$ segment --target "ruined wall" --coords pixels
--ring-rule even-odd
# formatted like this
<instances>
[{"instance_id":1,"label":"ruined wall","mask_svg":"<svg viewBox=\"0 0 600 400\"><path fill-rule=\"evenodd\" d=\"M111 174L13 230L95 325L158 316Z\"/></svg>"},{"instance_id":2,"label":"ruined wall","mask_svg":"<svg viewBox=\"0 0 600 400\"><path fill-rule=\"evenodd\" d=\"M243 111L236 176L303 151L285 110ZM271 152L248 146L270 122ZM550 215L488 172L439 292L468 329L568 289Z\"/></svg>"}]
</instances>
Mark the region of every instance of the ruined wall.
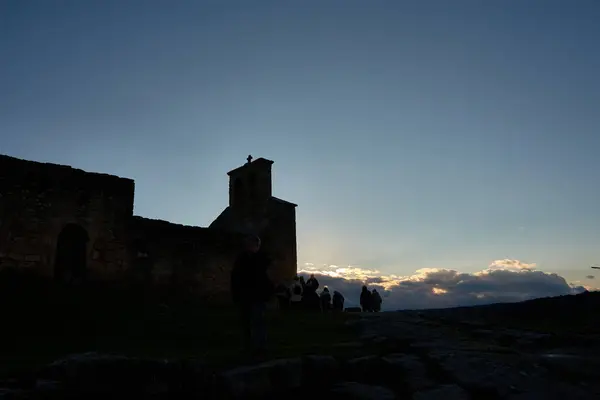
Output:
<instances>
[{"instance_id":1,"label":"ruined wall","mask_svg":"<svg viewBox=\"0 0 600 400\"><path fill-rule=\"evenodd\" d=\"M131 230L132 272L138 281L143 281L152 285L167 286L179 291L184 291L188 294L199 295L213 301L227 301L230 297L230 273L236 256L242 245L242 235L213 229L180 225L158 220L134 217L132 221Z\"/></svg>"},{"instance_id":2,"label":"ruined wall","mask_svg":"<svg viewBox=\"0 0 600 400\"><path fill-rule=\"evenodd\" d=\"M134 184L132 180L104 174L90 173L66 166L28 161L0 155L0 269L14 267L50 277L54 276L54 264L59 234L67 224L76 224L84 228L89 238L86 249L88 277L92 279L109 279L120 274L127 267L126 234L126 223L133 213Z\"/></svg>"}]
</instances>

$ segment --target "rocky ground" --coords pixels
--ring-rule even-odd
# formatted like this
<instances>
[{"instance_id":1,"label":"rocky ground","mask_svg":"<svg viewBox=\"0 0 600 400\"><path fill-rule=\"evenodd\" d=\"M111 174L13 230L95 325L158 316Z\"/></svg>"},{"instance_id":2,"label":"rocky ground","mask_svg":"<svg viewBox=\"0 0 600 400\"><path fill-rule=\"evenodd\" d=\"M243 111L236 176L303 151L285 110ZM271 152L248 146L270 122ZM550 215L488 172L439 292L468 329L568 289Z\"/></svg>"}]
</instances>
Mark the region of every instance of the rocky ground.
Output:
<instances>
[{"instance_id":1,"label":"rocky ground","mask_svg":"<svg viewBox=\"0 0 600 400\"><path fill-rule=\"evenodd\" d=\"M337 348L362 349L362 356L342 356L343 352L307 355L233 367L212 367L199 360L151 360L93 353L77 354L57 361L37 370L0 382L0 399L127 398L145 399L238 398L317 398L340 399L511 399L600 399L600 336L596 334L543 333L514 329L491 327L476 321L460 320L425 312L397 312L363 315L347 321L347 328L356 332L356 340L338 343Z\"/></svg>"}]
</instances>

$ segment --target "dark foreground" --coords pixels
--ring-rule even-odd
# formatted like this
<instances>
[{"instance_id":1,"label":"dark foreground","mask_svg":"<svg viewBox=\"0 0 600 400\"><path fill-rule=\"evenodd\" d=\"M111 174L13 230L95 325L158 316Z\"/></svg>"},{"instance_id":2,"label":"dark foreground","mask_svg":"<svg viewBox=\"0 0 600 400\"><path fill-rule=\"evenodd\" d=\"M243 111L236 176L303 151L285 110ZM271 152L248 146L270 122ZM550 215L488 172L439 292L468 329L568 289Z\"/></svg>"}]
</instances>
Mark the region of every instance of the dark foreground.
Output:
<instances>
[{"instance_id":1,"label":"dark foreground","mask_svg":"<svg viewBox=\"0 0 600 400\"><path fill-rule=\"evenodd\" d=\"M600 349L598 293L563 298L558 300L498 307L370 314L311 315L271 313L269 319L272 349L269 360L261 362L247 359L241 351L236 315L228 308L210 309L189 300L169 299L169 306L161 305L152 297L139 292L108 292L98 289L70 292L38 288L31 290L14 288L2 292L3 339L0 345L2 372L0 398L83 398L187 399L196 398L284 398L446 399L581 399L600 398Z\"/></svg>"},{"instance_id":2,"label":"dark foreground","mask_svg":"<svg viewBox=\"0 0 600 400\"><path fill-rule=\"evenodd\" d=\"M244 360L238 314L229 306L209 307L201 301L172 296L159 296L135 289L120 290L89 286L78 288L61 288L38 283L34 285L23 285L0 288L0 312L2 316L2 337L9 339L0 341L0 375L7 372L39 366L70 354L87 352L114 353L129 356L162 359L182 358L199 359L221 366L236 365ZM285 314L272 310L268 314L270 340L274 357L322 351L332 344L349 340L354 336L343 326L348 314Z\"/></svg>"}]
</instances>

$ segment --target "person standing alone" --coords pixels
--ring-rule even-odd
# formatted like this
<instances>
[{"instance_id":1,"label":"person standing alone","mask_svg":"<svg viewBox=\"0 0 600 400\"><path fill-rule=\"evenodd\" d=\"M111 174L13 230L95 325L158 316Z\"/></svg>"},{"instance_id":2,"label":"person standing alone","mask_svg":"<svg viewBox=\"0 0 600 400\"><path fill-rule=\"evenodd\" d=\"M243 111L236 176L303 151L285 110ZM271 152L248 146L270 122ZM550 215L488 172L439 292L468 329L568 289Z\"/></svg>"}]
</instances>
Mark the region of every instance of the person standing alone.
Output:
<instances>
[{"instance_id":1,"label":"person standing alone","mask_svg":"<svg viewBox=\"0 0 600 400\"><path fill-rule=\"evenodd\" d=\"M231 273L231 291L233 300L240 313L244 338L246 346L253 356L261 357L265 355L267 337L265 316L266 304L274 292L274 286L267 274L267 270L270 264L270 260L264 252L260 251L261 242L259 237L253 235L246 238L244 244L244 250L238 255Z\"/></svg>"}]
</instances>

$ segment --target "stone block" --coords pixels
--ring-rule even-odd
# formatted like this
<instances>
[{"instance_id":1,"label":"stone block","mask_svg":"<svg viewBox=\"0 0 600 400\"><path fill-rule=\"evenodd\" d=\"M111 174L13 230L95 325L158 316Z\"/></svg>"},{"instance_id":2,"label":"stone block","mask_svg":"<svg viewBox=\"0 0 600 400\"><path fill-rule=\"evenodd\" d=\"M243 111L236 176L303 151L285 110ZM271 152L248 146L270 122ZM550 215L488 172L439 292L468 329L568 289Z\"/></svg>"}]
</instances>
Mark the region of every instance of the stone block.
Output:
<instances>
[{"instance_id":1,"label":"stone block","mask_svg":"<svg viewBox=\"0 0 600 400\"><path fill-rule=\"evenodd\" d=\"M428 390L415 393L412 400L436 400L440 399L449 400L471 400L471 395L459 386L453 384L451 385L444 385Z\"/></svg>"},{"instance_id":2,"label":"stone block","mask_svg":"<svg viewBox=\"0 0 600 400\"><path fill-rule=\"evenodd\" d=\"M453 377L460 386L487 396L496 396L505 397L514 392L523 392L532 391L535 387L543 386L548 379L547 370L534 365L521 365L517 367L520 363L517 357L498 354L484 353L476 353L449 351L439 351L430 353L431 360L436 362L446 374Z\"/></svg>"},{"instance_id":3,"label":"stone block","mask_svg":"<svg viewBox=\"0 0 600 400\"><path fill-rule=\"evenodd\" d=\"M336 381L340 374L340 363L333 356L321 355L309 355L304 357L303 364L303 372L304 384L309 385L324 385Z\"/></svg>"},{"instance_id":4,"label":"stone block","mask_svg":"<svg viewBox=\"0 0 600 400\"><path fill-rule=\"evenodd\" d=\"M382 358L376 355L370 355L349 360L346 364L345 368L346 376L354 381L365 382L369 382L378 381L383 374L385 374L386 364L382 359Z\"/></svg>"},{"instance_id":5,"label":"stone block","mask_svg":"<svg viewBox=\"0 0 600 400\"><path fill-rule=\"evenodd\" d=\"M254 397L259 398L267 396L274 392L283 392L301 388L302 382L302 360L298 358L275 360L260 364L251 366L237 368L227 371L220 376L225 389L229 394L235 398L243 398Z\"/></svg>"},{"instance_id":6,"label":"stone block","mask_svg":"<svg viewBox=\"0 0 600 400\"><path fill-rule=\"evenodd\" d=\"M389 389L381 386L367 385L355 382L343 382L332 387L330 391L330 396L326 397L330 399L359 400L393 400L397 399L396 395Z\"/></svg>"},{"instance_id":7,"label":"stone block","mask_svg":"<svg viewBox=\"0 0 600 400\"><path fill-rule=\"evenodd\" d=\"M397 353L399 354L391 354L383 358L384 363L386 363L387 375L393 377L403 377L406 384L412 392L415 392L427 388L433 387L435 384L434 380L429 376L425 365L417 356Z\"/></svg>"},{"instance_id":8,"label":"stone block","mask_svg":"<svg viewBox=\"0 0 600 400\"><path fill-rule=\"evenodd\" d=\"M18 264L17 263L16 261L10 260L9 260L5 258L5 259L0 260L1 261L0 266L3 269L9 269L16 268Z\"/></svg>"}]
</instances>

